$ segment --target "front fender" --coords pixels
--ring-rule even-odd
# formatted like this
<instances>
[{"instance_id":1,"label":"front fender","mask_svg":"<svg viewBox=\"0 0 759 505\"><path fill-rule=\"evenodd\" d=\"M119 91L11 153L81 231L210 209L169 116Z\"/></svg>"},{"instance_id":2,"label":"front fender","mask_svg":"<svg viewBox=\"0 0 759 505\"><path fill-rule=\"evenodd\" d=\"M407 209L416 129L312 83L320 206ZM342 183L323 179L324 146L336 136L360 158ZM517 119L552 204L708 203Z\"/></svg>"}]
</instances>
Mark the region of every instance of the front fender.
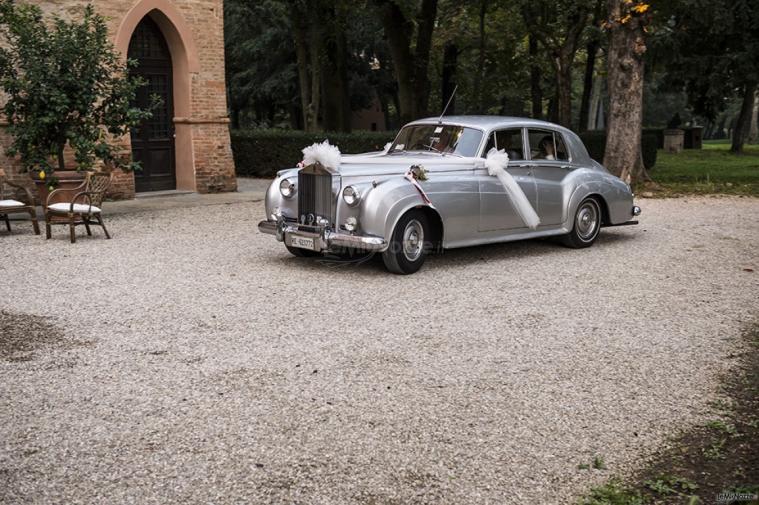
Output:
<instances>
[{"instance_id":1,"label":"front fender","mask_svg":"<svg viewBox=\"0 0 759 505\"><path fill-rule=\"evenodd\" d=\"M291 198L287 199L282 196L279 189L280 182L287 177L297 183L298 168L279 171L276 177L269 186L266 192L265 199L265 206L266 218L270 219L276 208L284 215L293 218L297 218L297 193ZM296 187L296 191L300 188Z\"/></svg>"},{"instance_id":2,"label":"front fender","mask_svg":"<svg viewBox=\"0 0 759 505\"><path fill-rule=\"evenodd\" d=\"M403 214L411 209L421 207L433 207L425 203L416 187L403 177L397 176L380 182L368 192L362 206L361 218L361 229L368 234L382 237L389 241L396 224Z\"/></svg>"}]
</instances>

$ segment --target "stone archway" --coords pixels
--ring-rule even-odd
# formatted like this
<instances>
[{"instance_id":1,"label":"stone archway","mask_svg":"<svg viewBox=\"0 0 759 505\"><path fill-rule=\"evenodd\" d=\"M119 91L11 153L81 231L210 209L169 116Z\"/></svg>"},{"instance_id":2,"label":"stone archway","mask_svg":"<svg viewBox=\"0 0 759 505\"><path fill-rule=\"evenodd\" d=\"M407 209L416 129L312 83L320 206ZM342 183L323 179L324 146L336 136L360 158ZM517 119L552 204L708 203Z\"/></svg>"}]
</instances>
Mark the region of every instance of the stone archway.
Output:
<instances>
[{"instance_id":1,"label":"stone archway","mask_svg":"<svg viewBox=\"0 0 759 505\"><path fill-rule=\"evenodd\" d=\"M200 68L197 50L193 40L192 33L181 14L170 0L140 0L127 13L123 18L116 35L115 47L126 59L130 42L135 31L142 20L147 16L155 23L162 33L171 56L172 72L172 96L174 115L174 144L176 171L176 189L196 191L195 170L191 125L188 119L192 117L192 98L191 94L192 74L199 72Z\"/></svg>"}]
</instances>

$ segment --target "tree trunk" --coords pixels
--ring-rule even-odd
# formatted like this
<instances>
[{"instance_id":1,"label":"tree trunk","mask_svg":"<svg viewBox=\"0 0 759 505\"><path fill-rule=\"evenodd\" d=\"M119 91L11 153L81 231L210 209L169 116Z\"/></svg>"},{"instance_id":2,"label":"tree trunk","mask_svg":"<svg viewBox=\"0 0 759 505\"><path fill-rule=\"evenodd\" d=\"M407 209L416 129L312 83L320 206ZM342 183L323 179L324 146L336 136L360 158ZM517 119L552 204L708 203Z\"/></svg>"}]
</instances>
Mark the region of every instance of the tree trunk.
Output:
<instances>
[{"instance_id":1,"label":"tree trunk","mask_svg":"<svg viewBox=\"0 0 759 505\"><path fill-rule=\"evenodd\" d=\"M347 43L345 33L345 21L339 8L334 6L323 10L323 23L327 28L323 31L324 39L324 49L322 79L323 98L323 128L329 131L349 132L351 128L350 120L351 118L347 63Z\"/></svg>"},{"instance_id":2,"label":"tree trunk","mask_svg":"<svg viewBox=\"0 0 759 505\"><path fill-rule=\"evenodd\" d=\"M398 92L397 107L400 121L404 124L412 120L414 115L414 85L413 78L414 70L410 45L413 26L405 17L396 3L389 1L381 2L380 14L391 55L396 78L398 85Z\"/></svg>"},{"instance_id":3,"label":"tree trunk","mask_svg":"<svg viewBox=\"0 0 759 505\"><path fill-rule=\"evenodd\" d=\"M759 93L755 92L753 108L751 115L749 131L748 138L748 142L752 143L756 143L759 138L759 126L757 122L759 113Z\"/></svg>"},{"instance_id":4,"label":"tree trunk","mask_svg":"<svg viewBox=\"0 0 759 505\"><path fill-rule=\"evenodd\" d=\"M298 73L298 80L301 102L302 122L303 120L304 129L308 130L309 120L308 110L311 101L310 88L310 83L308 75L308 59L307 28L303 22L304 17L300 12L293 8L291 12L291 17L292 23Z\"/></svg>"},{"instance_id":5,"label":"tree trunk","mask_svg":"<svg viewBox=\"0 0 759 505\"><path fill-rule=\"evenodd\" d=\"M65 137L58 145L57 159L58 163L58 171L65 171L65 148L66 142Z\"/></svg>"},{"instance_id":6,"label":"tree trunk","mask_svg":"<svg viewBox=\"0 0 759 505\"><path fill-rule=\"evenodd\" d=\"M485 19L487 8L487 0L480 0L479 25L479 37L477 70L475 76L474 88L475 94L475 102L477 105L477 113L484 113L483 96L483 88L482 84L484 71L485 51Z\"/></svg>"},{"instance_id":7,"label":"tree trunk","mask_svg":"<svg viewBox=\"0 0 759 505\"><path fill-rule=\"evenodd\" d=\"M610 17L612 21L609 32L609 50L607 55L608 73L608 89L610 100L606 148L603 162L606 168L623 180L631 184L650 180L642 161L641 150L644 62L643 57L646 50L645 35L640 17L631 16L625 24L619 21L624 15L625 0L609 0L608 4Z\"/></svg>"},{"instance_id":8,"label":"tree trunk","mask_svg":"<svg viewBox=\"0 0 759 505\"><path fill-rule=\"evenodd\" d=\"M603 80L602 76L596 76L593 83L587 124L585 128L588 130L603 129L599 126L600 118L600 111L602 104L601 98L602 94Z\"/></svg>"},{"instance_id":9,"label":"tree trunk","mask_svg":"<svg viewBox=\"0 0 759 505\"><path fill-rule=\"evenodd\" d=\"M317 131L319 128L318 117L320 109L321 95L322 53L322 42L321 23L312 21L310 24L310 45L309 49L311 81L310 87L311 91L311 99L308 110L308 122L306 126L307 131ZM309 14L315 14L315 9Z\"/></svg>"},{"instance_id":10,"label":"tree trunk","mask_svg":"<svg viewBox=\"0 0 759 505\"><path fill-rule=\"evenodd\" d=\"M538 54L538 44L537 40L533 35L529 35L529 44L528 48L530 59L530 73L531 93L532 115L532 119L543 119L543 99L541 85L541 69L537 62Z\"/></svg>"},{"instance_id":11,"label":"tree trunk","mask_svg":"<svg viewBox=\"0 0 759 505\"><path fill-rule=\"evenodd\" d=\"M742 104L738 118L737 118L733 132L730 151L737 154L742 153L744 143L750 127L751 116L754 106L755 92L758 85L754 82L746 84L744 88L744 94Z\"/></svg>"},{"instance_id":12,"label":"tree trunk","mask_svg":"<svg viewBox=\"0 0 759 505\"><path fill-rule=\"evenodd\" d=\"M572 124L571 93L572 84L571 69L572 61L574 54L568 61L566 55L559 55L555 60L557 115L558 123L570 129Z\"/></svg>"},{"instance_id":13,"label":"tree trunk","mask_svg":"<svg viewBox=\"0 0 759 505\"><path fill-rule=\"evenodd\" d=\"M443 111L456 86L456 78L457 62L459 51L457 45L450 41L445 44L444 49L442 69L441 90L441 111ZM455 114L455 97L452 98L446 114Z\"/></svg>"},{"instance_id":14,"label":"tree trunk","mask_svg":"<svg viewBox=\"0 0 759 505\"><path fill-rule=\"evenodd\" d=\"M585 70L584 83L580 109L578 130L582 132L586 130L588 126L588 121L590 109L591 96L593 88L596 56L599 46L599 41L595 38L587 44L586 49L587 56Z\"/></svg>"},{"instance_id":15,"label":"tree trunk","mask_svg":"<svg viewBox=\"0 0 759 505\"><path fill-rule=\"evenodd\" d=\"M414 113L416 118L429 115L428 105L430 90L430 82L428 74L429 63L432 40L432 36L437 15L437 6L438 0L422 0L422 6L417 19L417 29L416 46L414 56L414 102L415 108Z\"/></svg>"}]
</instances>

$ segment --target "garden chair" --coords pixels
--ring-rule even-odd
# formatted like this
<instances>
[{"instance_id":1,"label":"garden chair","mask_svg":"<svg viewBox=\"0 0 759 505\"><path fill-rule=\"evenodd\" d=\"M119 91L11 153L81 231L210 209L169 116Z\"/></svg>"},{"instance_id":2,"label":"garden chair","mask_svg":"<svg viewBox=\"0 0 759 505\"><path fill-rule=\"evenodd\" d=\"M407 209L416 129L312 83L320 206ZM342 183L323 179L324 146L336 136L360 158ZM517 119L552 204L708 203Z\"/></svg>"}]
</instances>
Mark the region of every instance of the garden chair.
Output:
<instances>
[{"instance_id":1,"label":"garden chair","mask_svg":"<svg viewBox=\"0 0 759 505\"><path fill-rule=\"evenodd\" d=\"M7 230L11 233L11 227L9 217L10 214L19 213L26 213L30 216L35 234L39 235L40 231L35 208L35 201L29 189L23 186L11 182L7 180L3 169L0 169L0 218L4 218ZM23 193L27 203L14 199L19 193ZM15 189L6 191L6 186Z\"/></svg>"},{"instance_id":2,"label":"garden chair","mask_svg":"<svg viewBox=\"0 0 759 505\"><path fill-rule=\"evenodd\" d=\"M46 232L46 239L51 238L51 225L69 225L71 243L76 243L75 229L76 225L84 225L88 236L92 235L90 225L98 225L102 228L107 239L111 238L103 222L101 208L105 193L111 183L111 173L87 173L85 180L79 187L67 189L59 188L49 193L45 208ZM67 201L60 202L61 198Z\"/></svg>"}]
</instances>

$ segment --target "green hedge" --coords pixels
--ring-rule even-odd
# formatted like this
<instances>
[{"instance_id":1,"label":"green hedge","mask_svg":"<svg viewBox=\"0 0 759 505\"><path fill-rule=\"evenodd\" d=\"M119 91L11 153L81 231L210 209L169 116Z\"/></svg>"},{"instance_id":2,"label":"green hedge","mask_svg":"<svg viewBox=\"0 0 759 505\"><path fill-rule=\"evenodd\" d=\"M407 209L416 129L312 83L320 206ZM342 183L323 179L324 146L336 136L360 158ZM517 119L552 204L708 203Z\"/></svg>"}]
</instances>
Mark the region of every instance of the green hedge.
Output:
<instances>
[{"instance_id":1,"label":"green hedge","mask_svg":"<svg viewBox=\"0 0 759 505\"><path fill-rule=\"evenodd\" d=\"M231 140L237 176L250 177L274 177L277 171L295 166L302 158L301 150L315 142L321 142L327 139L334 145L338 146L342 153L352 154L382 150L385 144L393 140L396 132L312 133L295 130L236 130L231 132Z\"/></svg>"},{"instance_id":2,"label":"green hedge","mask_svg":"<svg viewBox=\"0 0 759 505\"><path fill-rule=\"evenodd\" d=\"M606 145L606 131L600 130L581 132L580 137L585 145L591 157L602 164ZM643 131L642 140L642 153L644 166L649 170L655 166L657 157L658 139L656 134Z\"/></svg>"},{"instance_id":3,"label":"green hedge","mask_svg":"<svg viewBox=\"0 0 759 505\"><path fill-rule=\"evenodd\" d=\"M231 134L232 147L237 175L244 177L274 177L277 171L295 166L302 158L301 150L308 145L328 139L331 143L338 146L342 153L351 154L381 150L386 143L393 140L396 132L312 133L295 130L233 130ZM606 141L606 132L599 130L583 132L580 136L592 158L602 163ZM644 165L650 170L656 163L658 140L656 134L644 131L642 141Z\"/></svg>"}]
</instances>

